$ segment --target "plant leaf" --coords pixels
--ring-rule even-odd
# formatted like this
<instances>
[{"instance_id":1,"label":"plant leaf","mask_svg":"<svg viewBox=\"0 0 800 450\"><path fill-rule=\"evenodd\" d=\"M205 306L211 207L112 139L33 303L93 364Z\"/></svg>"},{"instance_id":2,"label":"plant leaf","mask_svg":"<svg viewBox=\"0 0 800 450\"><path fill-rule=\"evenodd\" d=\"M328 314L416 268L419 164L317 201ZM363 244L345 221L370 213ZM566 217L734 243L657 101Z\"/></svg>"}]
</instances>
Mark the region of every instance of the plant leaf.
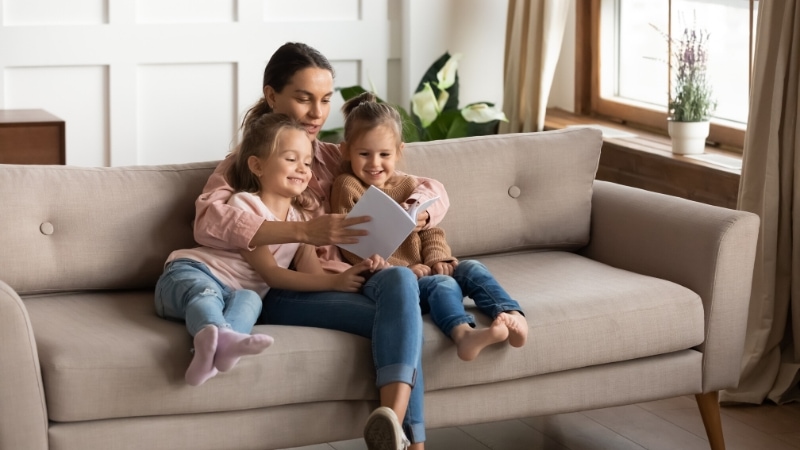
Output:
<instances>
[{"instance_id":1,"label":"plant leaf","mask_svg":"<svg viewBox=\"0 0 800 450\"><path fill-rule=\"evenodd\" d=\"M353 85L355 86L351 86L338 89L342 97L346 101L348 100L368 91L362 87L358 85Z\"/></svg>"},{"instance_id":2,"label":"plant leaf","mask_svg":"<svg viewBox=\"0 0 800 450\"><path fill-rule=\"evenodd\" d=\"M438 83L438 74L452 56L446 51L442 56L437 59L428 69L423 76L414 93L423 90L425 83L430 83L434 92L434 96L438 98L442 89L435 85ZM447 102L441 110L446 110L457 109L459 100L459 78L456 70L453 83L447 90L449 96Z\"/></svg>"}]
</instances>

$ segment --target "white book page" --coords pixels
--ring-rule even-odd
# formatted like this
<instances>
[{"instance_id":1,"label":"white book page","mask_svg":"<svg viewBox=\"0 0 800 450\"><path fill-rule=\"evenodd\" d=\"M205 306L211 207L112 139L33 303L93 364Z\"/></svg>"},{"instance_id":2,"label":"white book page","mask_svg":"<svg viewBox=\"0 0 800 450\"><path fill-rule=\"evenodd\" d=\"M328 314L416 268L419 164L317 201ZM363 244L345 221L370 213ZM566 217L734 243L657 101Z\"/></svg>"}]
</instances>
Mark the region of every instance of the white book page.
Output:
<instances>
[{"instance_id":1,"label":"white book page","mask_svg":"<svg viewBox=\"0 0 800 450\"><path fill-rule=\"evenodd\" d=\"M413 206L413 217L390 197L378 188L370 186L346 217L370 216L372 221L354 226L354 228L367 230L369 235L360 237L357 244L341 244L340 247L353 253L362 258L369 258L376 253L385 259L389 258L416 227L416 215L432 204L438 197Z\"/></svg>"}]
</instances>

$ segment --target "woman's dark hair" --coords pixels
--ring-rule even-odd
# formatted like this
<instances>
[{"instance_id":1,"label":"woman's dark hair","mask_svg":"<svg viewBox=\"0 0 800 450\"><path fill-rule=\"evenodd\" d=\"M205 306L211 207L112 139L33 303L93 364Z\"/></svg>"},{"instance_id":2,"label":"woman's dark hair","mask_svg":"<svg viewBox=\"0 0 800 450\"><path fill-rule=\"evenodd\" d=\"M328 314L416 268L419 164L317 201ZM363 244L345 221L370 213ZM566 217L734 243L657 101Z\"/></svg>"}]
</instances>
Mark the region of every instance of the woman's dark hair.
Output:
<instances>
[{"instance_id":1,"label":"woman's dark hair","mask_svg":"<svg viewBox=\"0 0 800 450\"><path fill-rule=\"evenodd\" d=\"M327 58L314 48L302 43L288 42L277 49L268 62L264 70L262 88L270 86L277 92L281 92L290 81L296 72L308 68L318 68L328 70L333 76L334 70ZM242 128L246 128L249 120L254 120L264 114L273 112L265 97L262 96L260 100L248 110L243 119Z\"/></svg>"},{"instance_id":2,"label":"woman's dark hair","mask_svg":"<svg viewBox=\"0 0 800 450\"><path fill-rule=\"evenodd\" d=\"M395 132L399 144L402 137L402 120L400 115L396 109L387 103L378 102L377 96L370 92L365 92L345 102L342 107L342 111L345 117L344 136L344 141L352 141L356 139L364 133L371 130L380 125L384 125L388 126Z\"/></svg>"},{"instance_id":3,"label":"woman's dark hair","mask_svg":"<svg viewBox=\"0 0 800 450\"><path fill-rule=\"evenodd\" d=\"M285 130L292 129L306 133L305 127L285 114L269 113L252 119L244 131L242 141L239 147L231 156L236 159L226 175L229 182L235 191L258 193L261 189L260 179L250 170L248 159L252 156L262 159L269 158L276 150L279 135ZM294 206L301 211L315 209L319 203L307 188L302 194L293 200ZM316 149L312 143L312 158Z\"/></svg>"}]
</instances>

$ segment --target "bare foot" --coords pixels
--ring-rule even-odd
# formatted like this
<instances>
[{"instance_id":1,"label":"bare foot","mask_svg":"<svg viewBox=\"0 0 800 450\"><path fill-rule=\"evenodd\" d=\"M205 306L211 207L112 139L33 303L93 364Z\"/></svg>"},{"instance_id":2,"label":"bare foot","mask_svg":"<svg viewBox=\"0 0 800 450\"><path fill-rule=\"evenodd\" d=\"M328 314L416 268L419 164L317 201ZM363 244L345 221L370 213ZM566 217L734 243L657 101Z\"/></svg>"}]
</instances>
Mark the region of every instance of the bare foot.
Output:
<instances>
[{"instance_id":1,"label":"bare foot","mask_svg":"<svg viewBox=\"0 0 800 450\"><path fill-rule=\"evenodd\" d=\"M185 379L188 384L192 386L199 386L209 379L215 376L218 372L213 363L218 341L218 329L215 325L210 325L205 327L196 334L194 338L194 355L185 375Z\"/></svg>"},{"instance_id":2,"label":"bare foot","mask_svg":"<svg viewBox=\"0 0 800 450\"><path fill-rule=\"evenodd\" d=\"M242 356L259 354L273 343L273 337L263 334L257 334L253 335L240 333L234 331L228 328L222 328L219 332L219 336L216 354L214 358L214 366L221 372L225 372L233 368Z\"/></svg>"},{"instance_id":3,"label":"bare foot","mask_svg":"<svg viewBox=\"0 0 800 450\"><path fill-rule=\"evenodd\" d=\"M471 361L475 359L484 348L490 345L505 341L509 335L509 330L504 321L495 319L489 328L481 329L474 329L465 324L465 327L457 327L453 332L453 338L457 346L457 354L459 358L465 361Z\"/></svg>"},{"instance_id":4,"label":"bare foot","mask_svg":"<svg viewBox=\"0 0 800 450\"><path fill-rule=\"evenodd\" d=\"M496 320L500 319L504 321L509 331L509 342L512 347L522 347L526 342L528 331L527 319L517 311L512 311L507 313L505 312L499 314Z\"/></svg>"}]
</instances>

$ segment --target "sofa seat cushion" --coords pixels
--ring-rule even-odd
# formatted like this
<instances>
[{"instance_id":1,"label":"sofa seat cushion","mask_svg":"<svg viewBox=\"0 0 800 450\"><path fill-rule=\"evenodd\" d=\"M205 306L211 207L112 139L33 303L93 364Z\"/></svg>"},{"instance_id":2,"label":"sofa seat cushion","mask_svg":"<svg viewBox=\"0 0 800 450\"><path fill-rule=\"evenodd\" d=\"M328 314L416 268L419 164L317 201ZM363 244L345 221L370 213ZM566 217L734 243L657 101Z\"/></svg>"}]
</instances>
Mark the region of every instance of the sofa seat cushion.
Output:
<instances>
[{"instance_id":1,"label":"sofa seat cushion","mask_svg":"<svg viewBox=\"0 0 800 450\"><path fill-rule=\"evenodd\" d=\"M704 341L704 311L700 297L692 291L675 283L618 269L569 252L528 252L479 258L523 309L529 326L528 341L522 349L501 345L486 348L475 361L462 362L457 357L450 341L431 322L427 323L423 361L426 391L487 383L659 355L695 347ZM473 310L481 326L487 326L490 321Z\"/></svg>"},{"instance_id":2,"label":"sofa seat cushion","mask_svg":"<svg viewBox=\"0 0 800 450\"><path fill-rule=\"evenodd\" d=\"M182 378L190 359L191 340L183 324L155 316L152 291L68 294L25 298L37 341L50 420L67 422L107 418L238 410L317 401L377 399L369 340L345 333L315 328L258 325L256 329L274 336L276 342L261 355L243 359L235 369L214 378L198 388L186 385ZM499 344L486 349L474 362L461 362L457 357L452 343L425 317L424 382L428 391L495 382L685 350L703 342L703 312L699 297L688 289L669 282L616 269L568 252L543 252L486 257L481 259L522 306L529 321L528 344L521 349ZM490 321L476 314L483 327Z\"/></svg>"},{"instance_id":3,"label":"sofa seat cushion","mask_svg":"<svg viewBox=\"0 0 800 450\"><path fill-rule=\"evenodd\" d=\"M215 377L198 387L187 386L183 377L191 358L192 339L183 323L166 320L155 315L152 291L140 292L86 293L24 299L33 327L39 354L49 418L53 421L64 422L109 418L243 410L269 406L326 400L377 399L369 340L343 332L311 328L258 325L256 330L272 335L276 341L265 353L242 359L233 370Z\"/></svg>"}]
</instances>

